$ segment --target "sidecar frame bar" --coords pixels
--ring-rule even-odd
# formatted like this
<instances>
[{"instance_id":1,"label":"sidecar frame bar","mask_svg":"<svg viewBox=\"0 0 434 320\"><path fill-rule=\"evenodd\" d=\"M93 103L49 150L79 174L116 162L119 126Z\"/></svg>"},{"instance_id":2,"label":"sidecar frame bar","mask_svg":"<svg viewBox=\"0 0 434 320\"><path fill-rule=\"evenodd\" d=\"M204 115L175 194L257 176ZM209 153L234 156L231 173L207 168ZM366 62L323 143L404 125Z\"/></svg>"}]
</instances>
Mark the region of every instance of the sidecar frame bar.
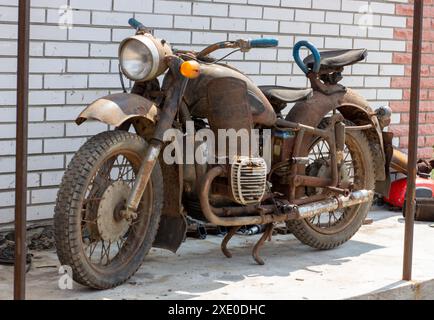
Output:
<instances>
[{"instance_id":1,"label":"sidecar frame bar","mask_svg":"<svg viewBox=\"0 0 434 320\"><path fill-rule=\"evenodd\" d=\"M29 23L30 19L30 0L19 0L18 38L17 65L17 104L16 127L16 151L15 196L15 253L14 276L14 300L25 300L26 249L26 226L27 204L27 147L28 125L28 100L29 78L29 35L30 27Z\"/></svg>"},{"instance_id":2,"label":"sidecar frame bar","mask_svg":"<svg viewBox=\"0 0 434 320\"><path fill-rule=\"evenodd\" d=\"M407 179L407 187L405 211L405 232L404 241L403 264L403 274L402 279L409 281L412 277L413 236L414 231L415 201L415 195L417 168L417 153L418 137L419 119L420 85L421 80L420 76L421 64L422 40L423 26L423 12L424 0L415 0L414 2L412 58L411 77L410 115L408 144L409 148L408 153L408 161L407 168L408 172Z\"/></svg>"}]
</instances>

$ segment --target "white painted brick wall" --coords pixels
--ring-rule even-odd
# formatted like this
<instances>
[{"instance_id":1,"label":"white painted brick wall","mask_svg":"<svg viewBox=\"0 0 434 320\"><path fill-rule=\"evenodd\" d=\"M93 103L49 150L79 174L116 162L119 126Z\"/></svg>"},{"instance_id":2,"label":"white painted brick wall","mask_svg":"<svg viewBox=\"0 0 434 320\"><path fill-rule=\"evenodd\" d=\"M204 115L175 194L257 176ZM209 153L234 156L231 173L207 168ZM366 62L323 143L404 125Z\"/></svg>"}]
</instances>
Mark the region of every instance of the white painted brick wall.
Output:
<instances>
[{"instance_id":1,"label":"white painted brick wall","mask_svg":"<svg viewBox=\"0 0 434 320\"><path fill-rule=\"evenodd\" d=\"M238 53L230 57L229 61L252 77L259 84L274 84L299 87L308 86L306 78L293 62L291 48L296 41L307 39L322 49L351 48L367 47L370 51L367 61L348 68L343 84L354 87L376 106L402 98L402 90L390 88L391 77L404 75L404 66L392 64L392 52L405 51L405 42L393 40L393 28L406 26L406 19L394 15L396 3L406 1L380 0L373 1L331 0L182 0L175 1L151 0L32 0L31 53L29 152L29 219L49 219L53 213L53 203L62 174L74 151L90 136L107 129L107 125L91 122L78 127L73 120L85 105L106 94L120 91L117 69L117 53L119 41L133 33L126 20L133 16L155 30L155 34L165 38L178 48L192 48L199 49L208 44L229 39L263 37L277 37L280 42L279 48L254 50L245 54ZM15 108L17 13L17 0L0 0L0 223L9 222L13 219ZM75 27L70 30L58 28L59 7L66 4L72 5ZM369 3L371 7L373 28L358 27L366 21L365 11ZM395 116L394 121L399 123L399 117Z\"/></svg>"}]
</instances>

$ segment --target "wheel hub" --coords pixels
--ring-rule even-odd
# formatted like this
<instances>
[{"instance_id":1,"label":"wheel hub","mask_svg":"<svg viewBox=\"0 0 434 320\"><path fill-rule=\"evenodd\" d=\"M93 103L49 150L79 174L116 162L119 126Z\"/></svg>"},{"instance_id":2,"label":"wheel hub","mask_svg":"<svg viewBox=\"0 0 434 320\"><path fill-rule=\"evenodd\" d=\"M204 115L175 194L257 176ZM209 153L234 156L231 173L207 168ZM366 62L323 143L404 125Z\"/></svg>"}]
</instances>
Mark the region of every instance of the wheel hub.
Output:
<instances>
[{"instance_id":1,"label":"wheel hub","mask_svg":"<svg viewBox=\"0 0 434 320\"><path fill-rule=\"evenodd\" d=\"M125 207L126 202L130 193L131 189L128 184L122 181L116 181L109 186L105 191L99 204L97 218L97 225L99 234L102 239L108 241L116 241L122 237L128 230L132 222L122 218L121 212Z\"/></svg>"}]
</instances>

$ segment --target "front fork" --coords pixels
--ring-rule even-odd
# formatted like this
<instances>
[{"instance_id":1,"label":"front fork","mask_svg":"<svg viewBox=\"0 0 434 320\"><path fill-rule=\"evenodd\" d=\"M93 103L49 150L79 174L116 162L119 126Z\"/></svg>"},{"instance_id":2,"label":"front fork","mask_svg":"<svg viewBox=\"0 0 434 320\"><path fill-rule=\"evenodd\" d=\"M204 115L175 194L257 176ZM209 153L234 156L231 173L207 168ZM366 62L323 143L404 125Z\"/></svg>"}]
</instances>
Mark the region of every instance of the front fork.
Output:
<instances>
[{"instance_id":1,"label":"front fork","mask_svg":"<svg viewBox=\"0 0 434 320\"><path fill-rule=\"evenodd\" d=\"M166 60L173 77L171 85L167 90L166 95L166 99L155 131L142 163L126 205L127 209L123 214L125 219L131 220L137 217L137 211L139 204L150 178L151 174L158 159L164 142L164 133L171 128L176 116L189 79L182 76L179 71L183 60L175 56L168 56Z\"/></svg>"}]
</instances>

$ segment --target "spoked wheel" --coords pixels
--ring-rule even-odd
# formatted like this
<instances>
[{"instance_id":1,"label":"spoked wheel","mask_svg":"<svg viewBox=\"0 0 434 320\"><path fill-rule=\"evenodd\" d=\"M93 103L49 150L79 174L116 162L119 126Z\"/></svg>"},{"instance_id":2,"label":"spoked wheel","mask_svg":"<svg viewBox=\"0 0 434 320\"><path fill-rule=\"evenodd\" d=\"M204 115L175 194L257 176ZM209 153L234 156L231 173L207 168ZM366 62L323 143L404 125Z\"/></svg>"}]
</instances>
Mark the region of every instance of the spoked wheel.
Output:
<instances>
[{"instance_id":1,"label":"spoked wheel","mask_svg":"<svg viewBox=\"0 0 434 320\"><path fill-rule=\"evenodd\" d=\"M74 280L84 285L98 289L107 289L118 285L129 279L137 270L151 247L157 232L161 213L163 189L161 170L157 163L140 203L137 215L133 220L124 216L123 212L147 147L146 142L139 136L124 131L109 131L95 136L83 145L71 161L61 183L56 204L54 221L57 252L61 263L72 267Z\"/></svg>"},{"instance_id":2,"label":"spoked wheel","mask_svg":"<svg viewBox=\"0 0 434 320\"><path fill-rule=\"evenodd\" d=\"M299 240L308 245L320 249L330 249L340 245L349 240L358 230L362 224L372 204L368 202L350 207L317 215L309 219L293 221L288 221L288 226L292 232ZM373 163L372 156L368 141L363 132L359 131L346 131L345 146L343 154L343 163L339 172L342 183L348 186L352 186L352 190L359 190L363 189L372 190L375 186L375 175L372 163ZM327 142L323 139L319 138L312 143L309 150L309 164L306 168L305 175L327 178L331 178L330 159L330 148ZM310 196L318 194L327 194L327 190L323 188L312 188L310 187L305 190L305 196ZM346 125L352 125L348 121Z\"/></svg>"}]
</instances>

